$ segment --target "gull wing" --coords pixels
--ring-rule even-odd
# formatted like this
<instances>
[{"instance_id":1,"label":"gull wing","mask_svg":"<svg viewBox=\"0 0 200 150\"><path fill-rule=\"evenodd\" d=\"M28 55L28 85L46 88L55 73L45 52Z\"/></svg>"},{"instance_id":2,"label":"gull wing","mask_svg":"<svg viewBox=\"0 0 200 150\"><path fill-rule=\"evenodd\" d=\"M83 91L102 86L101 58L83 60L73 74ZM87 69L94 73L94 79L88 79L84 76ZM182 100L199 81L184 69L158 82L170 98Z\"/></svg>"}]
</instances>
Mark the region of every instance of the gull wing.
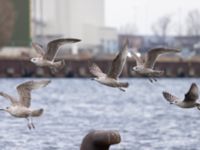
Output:
<instances>
[{"instance_id":1,"label":"gull wing","mask_svg":"<svg viewBox=\"0 0 200 150\"><path fill-rule=\"evenodd\" d=\"M190 89L189 90L185 95L184 101L187 102L194 102L199 98L198 89L197 85L194 83L192 83Z\"/></svg>"},{"instance_id":2,"label":"gull wing","mask_svg":"<svg viewBox=\"0 0 200 150\"><path fill-rule=\"evenodd\" d=\"M142 58L135 53L137 52L134 52L132 53L134 58L136 62L136 65L139 66L143 66L144 64L144 62Z\"/></svg>"},{"instance_id":3,"label":"gull wing","mask_svg":"<svg viewBox=\"0 0 200 150\"><path fill-rule=\"evenodd\" d=\"M21 84L17 86L17 90L20 97L20 104L26 107L30 107L31 101L31 91L35 89L42 88L40 87L45 87L47 85L52 81L49 80L43 80L39 81L28 81Z\"/></svg>"},{"instance_id":4,"label":"gull wing","mask_svg":"<svg viewBox=\"0 0 200 150\"><path fill-rule=\"evenodd\" d=\"M148 68L153 68L157 58L160 54L169 53L173 53L180 52L180 51L179 49L175 49L160 47L162 48L155 48L150 50L147 54L147 58L145 63L145 67Z\"/></svg>"},{"instance_id":5,"label":"gull wing","mask_svg":"<svg viewBox=\"0 0 200 150\"><path fill-rule=\"evenodd\" d=\"M74 43L81 41L80 39L68 38L64 39L57 39L52 41L48 43L47 47L47 51L45 55L44 54L44 59L51 60L49 61L53 60L56 55L58 51L58 49L61 45L65 44Z\"/></svg>"},{"instance_id":6,"label":"gull wing","mask_svg":"<svg viewBox=\"0 0 200 150\"><path fill-rule=\"evenodd\" d=\"M93 65L89 67L89 70L91 74L97 77L104 77L107 75L102 72L102 70L95 64L91 64Z\"/></svg>"},{"instance_id":7,"label":"gull wing","mask_svg":"<svg viewBox=\"0 0 200 150\"><path fill-rule=\"evenodd\" d=\"M5 98L9 100L11 100L9 101L13 104L17 104L17 100L13 97L3 92L0 92L0 95Z\"/></svg>"},{"instance_id":8,"label":"gull wing","mask_svg":"<svg viewBox=\"0 0 200 150\"><path fill-rule=\"evenodd\" d=\"M36 51L39 55L44 56L45 55L45 51L41 45L37 43L34 43L33 41L32 46Z\"/></svg>"},{"instance_id":9,"label":"gull wing","mask_svg":"<svg viewBox=\"0 0 200 150\"><path fill-rule=\"evenodd\" d=\"M128 40L127 40L123 48L122 49L115 58L112 62L112 64L110 70L108 74L108 77L116 79L119 77L122 71L126 61L128 52Z\"/></svg>"},{"instance_id":10,"label":"gull wing","mask_svg":"<svg viewBox=\"0 0 200 150\"><path fill-rule=\"evenodd\" d=\"M164 97L168 102L173 103L179 101L180 101L182 100L177 97L169 93L164 91L163 94Z\"/></svg>"}]
</instances>

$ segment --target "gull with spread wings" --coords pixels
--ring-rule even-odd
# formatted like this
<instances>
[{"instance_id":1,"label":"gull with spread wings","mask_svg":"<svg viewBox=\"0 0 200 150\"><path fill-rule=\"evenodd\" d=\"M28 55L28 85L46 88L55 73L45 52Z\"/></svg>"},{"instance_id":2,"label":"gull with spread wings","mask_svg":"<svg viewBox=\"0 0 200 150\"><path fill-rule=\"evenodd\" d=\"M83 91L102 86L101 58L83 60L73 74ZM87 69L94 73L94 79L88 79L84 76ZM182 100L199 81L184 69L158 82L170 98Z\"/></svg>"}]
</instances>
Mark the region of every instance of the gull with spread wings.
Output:
<instances>
[{"instance_id":1,"label":"gull with spread wings","mask_svg":"<svg viewBox=\"0 0 200 150\"><path fill-rule=\"evenodd\" d=\"M199 98L198 89L197 85L194 83L193 82L189 90L185 95L185 96L184 100L182 100L179 98L167 92L163 92L163 95L165 99L169 102L171 103L169 104L174 104L178 106L178 107L185 108L190 108L197 107L200 111L200 103L197 102L198 98Z\"/></svg>"},{"instance_id":2,"label":"gull with spread wings","mask_svg":"<svg viewBox=\"0 0 200 150\"><path fill-rule=\"evenodd\" d=\"M133 53L133 57L134 57L136 61L136 65L132 70L137 74L143 76L147 76L151 82L156 81L158 81L153 77L158 77L163 75L164 73L164 71L156 70L154 70L154 66L156 62L156 60L161 54L172 53L176 53L181 51L177 49L176 49L160 47L161 48L154 48L149 51L148 51L147 55L145 59L143 59L140 57L134 52Z\"/></svg>"},{"instance_id":3,"label":"gull with spread wings","mask_svg":"<svg viewBox=\"0 0 200 150\"><path fill-rule=\"evenodd\" d=\"M112 62L112 64L110 70L108 74L103 73L99 67L95 64L92 65L89 69L92 75L96 76L96 77L92 79L104 85L108 85L107 86L119 88L122 91L126 91L122 88L127 88L129 84L126 82L119 82L118 79L122 71L126 61L128 53L128 41L126 41L126 43L122 49L115 58Z\"/></svg>"},{"instance_id":4,"label":"gull with spread wings","mask_svg":"<svg viewBox=\"0 0 200 150\"><path fill-rule=\"evenodd\" d=\"M51 81L49 80L43 80L39 81L28 81L21 84L17 86L17 90L19 95L19 100L17 100L17 98L11 96L3 92L0 92L0 95L9 100L10 100L11 104L11 106L7 107L4 109L0 109L11 114L12 116L20 118L26 118L28 121L28 129L35 128L35 127L32 121L32 117L38 117L42 115L43 111L43 109L42 108L38 109L32 109L30 108L31 102L31 92L32 90L47 86Z\"/></svg>"},{"instance_id":5,"label":"gull with spread wings","mask_svg":"<svg viewBox=\"0 0 200 150\"><path fill-rule=\"evenodd\" d=\"M65 64L65 61L63 60L59 61L55 61L57 55L59 50L59 47L65 44L76 43L81 41L80 39L68 38L65 39L58 39L51 41L48 43L46 53L45 51L41 45L37 43L32 43L33 48L34 48L39 55L39 57L37 57L31 58L31 62L39 66L47 66L54 70L55 72L63 68Z\"/></svg>"}]
</instances>

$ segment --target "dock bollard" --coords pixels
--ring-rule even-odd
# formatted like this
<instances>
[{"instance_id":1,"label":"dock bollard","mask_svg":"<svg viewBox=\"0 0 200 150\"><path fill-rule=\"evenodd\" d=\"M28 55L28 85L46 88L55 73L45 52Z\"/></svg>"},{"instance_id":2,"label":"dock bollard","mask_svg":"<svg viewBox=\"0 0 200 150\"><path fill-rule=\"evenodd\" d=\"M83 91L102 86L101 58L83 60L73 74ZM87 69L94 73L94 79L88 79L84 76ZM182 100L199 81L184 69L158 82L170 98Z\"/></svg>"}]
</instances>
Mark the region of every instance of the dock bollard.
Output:
<instances>
[{"instance_id":1,"label":"dock bollard","mask_svg":"<svg viewBox=\"0 0 200 150\"><path fill-rule=\"evenodd\" d=\"M109 148L111 145L120 143L121 139L120 135L118 131L114 131L110 130L106 131L100 130L95 130L90 132L83 138L80 150L109 150Z\"/></svg>"}]
</instances>

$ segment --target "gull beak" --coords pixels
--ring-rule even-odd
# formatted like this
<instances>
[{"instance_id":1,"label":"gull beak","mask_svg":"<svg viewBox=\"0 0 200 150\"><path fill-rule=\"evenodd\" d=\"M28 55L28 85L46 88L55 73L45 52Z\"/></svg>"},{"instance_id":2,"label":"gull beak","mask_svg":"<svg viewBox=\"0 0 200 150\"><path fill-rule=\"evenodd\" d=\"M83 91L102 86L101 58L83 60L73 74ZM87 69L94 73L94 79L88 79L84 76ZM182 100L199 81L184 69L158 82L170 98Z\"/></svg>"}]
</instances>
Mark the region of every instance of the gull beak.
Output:
<instances>
[{"instance_id":1,"label":"gull beak","mask_svg":"<svg viewBox=\"0 0 200 150\"><path fill-rule=\"evenodd\" d=\"M4 111L4 109L0 109L0 111Z\"/></svg>"}]
</instances>

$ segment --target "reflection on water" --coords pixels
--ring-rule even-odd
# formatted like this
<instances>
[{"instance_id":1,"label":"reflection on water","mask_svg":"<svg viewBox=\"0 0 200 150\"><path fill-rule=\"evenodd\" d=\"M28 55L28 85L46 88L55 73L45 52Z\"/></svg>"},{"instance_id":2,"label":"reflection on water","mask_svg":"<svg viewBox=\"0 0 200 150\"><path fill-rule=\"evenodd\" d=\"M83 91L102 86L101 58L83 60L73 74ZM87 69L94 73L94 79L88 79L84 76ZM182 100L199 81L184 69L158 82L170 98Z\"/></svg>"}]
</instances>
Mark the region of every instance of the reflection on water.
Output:
<instances>
[{"instance_id":1,"label":"reflection on water","mask_svg":"<svg viewBox=\"0 0 200 150\"><path fill-rule=\"evenodd\" d=\"M183 94L187 92L191 83L195 82L200 86L200 79L160 79L158 83L152 84L147 79L125 79L130 81L130 86L126 92L104 86L88 79L52 79L52 83L45 88L34 91L32 95L33 99L31 108L42 108L46 109L42 117L34 119L36 130L32 131L28 130L25 119L16 119L5 113L0 113L1 122L0 123L0 150L78 150L80 146L82 138L92 129L110 129L119 130L122 137L121 143L112 147L112 149L140 150L197 150L200 145L200 127L200 112L196 109L182 109L169 104L165 101L161 94L163 90L169 91L183 98ZM0 90L17 95L17 93L14 88L18 84L29 79L0 79ZM0 97L0 107L6 107L9 102Z\"/></svg>"}]
</instances>

